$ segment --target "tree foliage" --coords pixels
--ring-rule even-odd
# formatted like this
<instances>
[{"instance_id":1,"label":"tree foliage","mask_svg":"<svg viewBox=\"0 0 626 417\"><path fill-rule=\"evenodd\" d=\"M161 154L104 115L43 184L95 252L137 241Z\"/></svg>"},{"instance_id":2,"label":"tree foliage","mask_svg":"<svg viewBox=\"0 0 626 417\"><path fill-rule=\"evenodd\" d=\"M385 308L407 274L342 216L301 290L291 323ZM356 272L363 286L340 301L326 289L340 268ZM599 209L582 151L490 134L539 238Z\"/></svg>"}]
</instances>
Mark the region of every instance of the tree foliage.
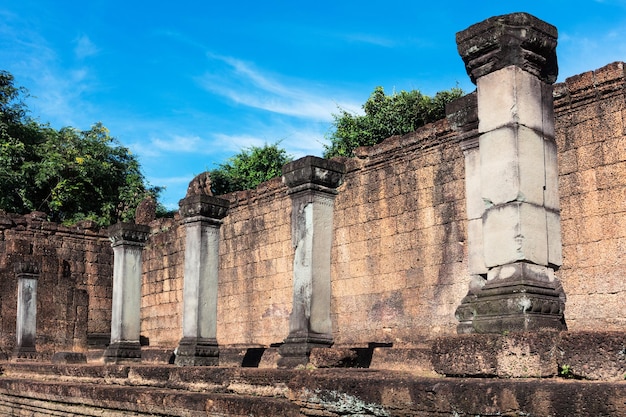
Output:
<instances>
[{"instance_id":1,"label":"tree foliage","mask_svg":"<svg viewBox=\"0 0 626 417\"><path fill-rule=\"evenodd\" d=\"M101 227L119 220L128 221L134 217L134 210L141 200L149 195L156 197L161 189L148 187L142 174L137 159L114 138L110 136L109 131L99 122L86 131L80 131L71 127L65 127L59 130L38 122L28 116L28 111L21 98L27 93L23 88L15 87L13 76L7 72L0 70L0 209L8 212L25 213L36 210L45 212L50 220L71 223L84 219L95 220Z\"/></svg>"},{"instance_id":2,"label":"tree foliage","mask_svg":"<svg viewBox=\"0 0 626 417\"><path fill-rule=\"evenodd\" d=\"M212 192L216 195L220 195L235 191L251 189L256 187L261 183L281 175L282 171L282 166L291 161L292 157L287 154L286 150L279 147L280 142L272 144L266 144L262 147L252 146L244 149L213 170L209 172L212 184Z\"/></svg>"},{"instance_id":3,"label":"tree foliage","mask_svg":"<svg viewBox=\"0 0 626 417\"><path fill-rule=\"evenodd\" d=\"M376 87L362 107L364 111L364 115L354 114L342 109L339 113L334 115L333 132L326 138L330 141L330 145L325 145L324 157L329 158L335 156L353 156L354 149L360 146L369 146L374 145L393 135L401 135L411 132L424 125L445 117L445 104L463 95L463 91L459 88L454 88L436 93L434 97L424 95L417 90L396 92L387 96L381 86Z\"/></svg>"}]
</instances>

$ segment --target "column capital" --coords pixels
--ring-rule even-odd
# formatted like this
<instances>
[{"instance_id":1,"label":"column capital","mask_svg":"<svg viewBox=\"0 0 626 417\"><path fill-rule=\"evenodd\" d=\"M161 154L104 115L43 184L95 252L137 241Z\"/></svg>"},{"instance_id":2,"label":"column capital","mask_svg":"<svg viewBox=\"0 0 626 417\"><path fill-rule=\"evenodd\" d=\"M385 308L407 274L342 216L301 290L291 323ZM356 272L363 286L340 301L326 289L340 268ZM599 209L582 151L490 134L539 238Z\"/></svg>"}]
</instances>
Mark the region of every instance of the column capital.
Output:
<instances>
[{"instance_id":1,"label":"column capital","mask_svg":"<svg viewBox=\"0 0 626 417\"><path fill-rule=\"evenodd\" d=\"M118 222L107 229L108 236L112 243L112 246L116 246L125 244L132 245L143 245L148 238L150 231L150 226L132 223Z\"/></svg>"},{"instance_id":2,"label":"column capital","mask_svg":"<svg viewBox=\"0 0 626 417\"><path fill-rule=\"evenodd\" d=\"M231 202L228 200L204 194L196 194L187 197L179 201L179 212L185 220L196 217L203 217L215 220L220 220L226 216Z\"/></svg>"},{"instance_id":3,"label":"column capital","mask_svg":"<svg viewBox=\"0 0 626 417\"><path fill-rule=\"evenodd\" d=\"M14 265L14 270L18 278L25 276L29 278L38 278L40 272L39 263L32 261L23 260L18 262Z\"/></svg>"},{"instance_id":4,"label":"column capital","mask_svg":"<svg viewBox=\"0 0 626 417\"><path fill-rule=\"evenodd\" d=\"M556 55L557 35L557 28L527 13L513 13L505 15L493 17L471 26L465 30L456 34L457 49L465 64L467 72L474 84L478 78L508 66L516 66L536 76L545 82L551 84L557 80L558 68Z\"/></svg>"},{"instance_id":5,"label":"column capital","mask_svg":"<svg viewBox=\"0 0 626 417\"><path fill-rule=\"evenodd\" d=\"M341 185L345 171L345 165L339 162L312 156L307 156L284 165L282 169L283 181L289 188L289 194L306 190L312 190L323 191L335 194L335 189Z\"/></svg>"}]
</instances>

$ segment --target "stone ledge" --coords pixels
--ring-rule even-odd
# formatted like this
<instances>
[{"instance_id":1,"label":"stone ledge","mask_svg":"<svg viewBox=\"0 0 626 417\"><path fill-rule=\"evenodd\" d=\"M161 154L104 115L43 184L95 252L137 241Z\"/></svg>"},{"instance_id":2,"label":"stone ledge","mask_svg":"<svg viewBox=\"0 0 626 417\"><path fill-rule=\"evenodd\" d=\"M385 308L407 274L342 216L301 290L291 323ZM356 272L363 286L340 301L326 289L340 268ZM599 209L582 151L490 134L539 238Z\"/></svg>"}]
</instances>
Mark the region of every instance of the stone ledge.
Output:
<instances>
[{"instance_id":1,"label":"stone ledge","mask_svg":"<svg viewBox=\"0 0 626 417\"><path fill-rule=\"evenodd\" d=\"M174 366L143 366L113 367L120 377L127 371L127 379L103 378L109 366L5 364L4 377L0 379L0 409L23 410L36 404L40 410L53 410L63 413L73 411L77 415L84 411L106 413L110 415L148 415L152 413L167 415L205 416L209 415L236 416L244 415L267 416L317 415L336 416L380 415L395 416L459 415L486 415L589 416L626 414L626 384L622 382L597 382L554 379L424 378L413 373L353 369L281 370L241 369L206 367L182 369ZM62 379L54 380L52 373L65 375ZM44 382L39 373L49 368Z\"/></svg>"},{"instance_id":2,"label":"stone ledge","mask_svg":"<svg viewBox=\"0 0 626 417\"><path fill-rule=\"evenodd\" d=\"M539 332L526 332L503 334L475 334L440 337L434 341L431 359L435 371L440 374L450 376L517 378L541 378L561 376L566 378L611 381L623 381L626 374L626 340L622 332L560 332L547 330Z\"/></svg>"}]
</instances>

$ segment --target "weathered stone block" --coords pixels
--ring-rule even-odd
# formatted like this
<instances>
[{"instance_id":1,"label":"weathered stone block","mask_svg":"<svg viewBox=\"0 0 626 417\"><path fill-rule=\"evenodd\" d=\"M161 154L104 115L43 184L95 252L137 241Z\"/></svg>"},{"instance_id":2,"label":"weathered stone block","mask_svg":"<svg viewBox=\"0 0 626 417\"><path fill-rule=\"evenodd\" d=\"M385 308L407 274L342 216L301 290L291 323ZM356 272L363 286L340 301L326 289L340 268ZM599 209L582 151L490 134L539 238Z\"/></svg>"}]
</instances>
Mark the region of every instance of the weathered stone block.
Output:
<instances>
[{"instance_id":1,"label":"weathered stone block","mask_svg":"<svg viewBox=\"0 0 626 417\"><path fill-rule=\"evenodd\" d=\"M465 194L467 215L468 219L480 219L485 209L485 204L482 199L481 178L480 152L478 145L478 138L475 138L471 144L464 143L465 148L464 152L465 160Z\"/></svg>"},{"instance_id":2,"label":"weathered stone block","mask_svg":"<svg viewBox=\"0 0 626 417\"><path fill-rule=\"evenodd\" d=\"M485 257L483 241L483 221L482 218L468 220L467 232L468 236L468 270L470 274L486 274L488 270L485 263Z\"/></svg>"},{"instance_id":3,"label":"weathered stone block","mask_svg":"<svg viewBox=\"0 0 626 417\"><path fill-rule=\"evenodd\" d=\"M483 200L487 206L502 204L515 201L522 201L540 205L544 204L544 189L546 177L544 153L544 140L541 134L520 125L510 125L482 134L480 138L481 187Z\"/></svg>"},{"instance_id":4,"label":"weathered stone block","mask_svg":"<svg viewBox=\"0 0 626 417\"><path fill-rule=\"evenodd\" d=\"M557 267L561 266L563 263L561 231L561 227L560 216L558 212L546 210L546 218L548 253L548 264Z\"/></svg>"},{"instance_id":5,"label":"weathered stone block","mask_svg":"<svg viewBox=\"0 0 626 417\"><path fill-rule=\"evenodd\" d=\"M485 264L488 268L519 261L527 261L542 265L548 265L548 235L546 213L545 208L527 203L518 202L490 208L483 216L483 227Z\"/></svg>"},{"instance_id":6,"label":"weathered stone block","mask_svg":"<svg viewBox=\"0 0 626 417\"><path fill-rule=\"evenodd\" d=\"M554 137L554 126L552 106L552 87L531 74L515 66L510 66L484 76L477 80L478 94L478 111L479 121L478 128L480 133L488 132L501 127L516 123L544 133L548 137ZM546 104L543 100L549 100Z\"/></svg>"},{"instance_id":7,"label":"weathered stone block","mask_svg":"<svg viewBox=\"0 0 626 417\"><path fill-rule=\"evenodd\" d=\"M54 364L72 364L87 363L87 358L83 353L73 352L56 352L52 357L51 362Z\"/></svg>"},{"instance_id":8,"label":"weathered stone block","mask_svg":"<svg viewBox=\"0 0 626 417\"><path fill-rule=\"evenodd\" d=\"M463 335L443 337L434 340L431 358L435 372L448 376L471 376L476 377L495 376L505 378L543 378L556 376L558 371L557 365L558 353L559 332L553 331L514 333L506 335Z\"/></svg>"}]
</instances>

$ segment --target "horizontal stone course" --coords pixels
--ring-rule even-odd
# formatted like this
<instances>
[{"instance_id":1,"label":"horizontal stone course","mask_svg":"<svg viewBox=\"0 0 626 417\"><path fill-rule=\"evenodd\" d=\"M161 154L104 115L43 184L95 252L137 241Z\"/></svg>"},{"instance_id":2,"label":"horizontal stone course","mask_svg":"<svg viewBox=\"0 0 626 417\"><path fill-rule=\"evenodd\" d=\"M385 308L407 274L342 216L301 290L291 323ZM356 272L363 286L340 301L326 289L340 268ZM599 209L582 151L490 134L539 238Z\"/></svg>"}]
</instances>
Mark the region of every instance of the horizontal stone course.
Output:
<instances>
[{"instance_id":1,"label":"horizontal stone course","mask_svg":"<svg viewBox=\"0 0 626 417\"><path fill-rule=\"evenodd\" d=\"M626 386L618 382L595 382L555 379L495 379L427 377L416 371L386 371L362 369L341 369L293 370L234 368L184 368L169 366L106 367L89 365L47 365L7 364L4 368L5 375L0 381L0 406L15 412L39 407L41 413L51 411L89 415L97 410L115 415L140 415L159 414L188 416L223 415L289 416L304 415L354 416L365 415L409 416L446 415L462 412L468 415L495 415L499 414L569 416L621 415L625 413ZM419 355L403 352L405 359L418 360ZM33 379L34 375L45 375L48 381ZM383 347L373 351L388 349Z\"/></svg>"}]
</instances>

